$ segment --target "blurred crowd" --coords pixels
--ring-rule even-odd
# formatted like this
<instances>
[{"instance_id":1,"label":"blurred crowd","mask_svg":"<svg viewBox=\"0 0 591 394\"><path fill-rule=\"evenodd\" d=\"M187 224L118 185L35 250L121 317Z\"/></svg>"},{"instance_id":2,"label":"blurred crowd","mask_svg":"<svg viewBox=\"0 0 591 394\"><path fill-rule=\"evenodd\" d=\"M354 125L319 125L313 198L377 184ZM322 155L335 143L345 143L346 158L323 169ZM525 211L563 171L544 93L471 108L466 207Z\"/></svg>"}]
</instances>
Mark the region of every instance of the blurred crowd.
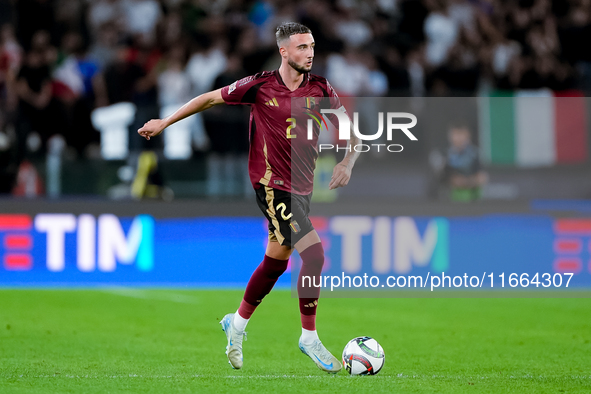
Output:
<instances>
[{"instance_id":1,"label":"blurred crowd","mask_svg":"<svg viewBox=\"0 0 591 394\"><path fill-rule=\"evenodd\" d=\"M574 89L588 90L591 86L591 52L586 47L591 40L591 0L214 0L0 0L0 150L14 139L16 164L32 149L44 150L53 134L62 135L73 154L88 156L95 154L99 136L89 119L93 109L124 101L137 105L136 121L129 129L135 129L149 119L159 117L161 107L180 104L199 94L261 70L277 68L280 62L274 36L275 27L284 20L299 21L312 29L317 45L313 72L327 77L342 96L435 96L484 94L493 89L529 89L548 88L558 91ZM229 144L211 128L234 130L245 120L214 112L202 120L209 138L194 138L194 148L220 152L245 151L247 143Z\"/></svg>"}]
</instances>

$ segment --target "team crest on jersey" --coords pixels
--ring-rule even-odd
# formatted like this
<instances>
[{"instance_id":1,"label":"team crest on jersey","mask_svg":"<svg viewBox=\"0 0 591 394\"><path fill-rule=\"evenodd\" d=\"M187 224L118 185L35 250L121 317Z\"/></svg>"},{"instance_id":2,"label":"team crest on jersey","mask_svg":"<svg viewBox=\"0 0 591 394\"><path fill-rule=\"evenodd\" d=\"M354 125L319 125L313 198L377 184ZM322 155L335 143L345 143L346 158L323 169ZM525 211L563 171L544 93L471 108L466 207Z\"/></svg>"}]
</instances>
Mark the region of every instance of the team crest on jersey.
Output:
<instances>
[{"instance_id":1,"label":"team crest on jersey","mask_svg":"<svg viewBox=\"0 0 591 394\"><path fill-rule=\"evenodd\" d=\"M228 94L232 93L236 88L237 82L239 81L236 81L230 85L228 90Z\"/></svg>"},{"instance_id":2,"label":"team crest on jersey","mask_svg":"<svg viewBox=\"0 0 591 394\"><path fill-rule=\"evenodd\" d=\"M297 222L298 221L292 220L289 225L291 229L292 232L296 234L300 232L302 230Z\"/></svg>"}]
</instances>

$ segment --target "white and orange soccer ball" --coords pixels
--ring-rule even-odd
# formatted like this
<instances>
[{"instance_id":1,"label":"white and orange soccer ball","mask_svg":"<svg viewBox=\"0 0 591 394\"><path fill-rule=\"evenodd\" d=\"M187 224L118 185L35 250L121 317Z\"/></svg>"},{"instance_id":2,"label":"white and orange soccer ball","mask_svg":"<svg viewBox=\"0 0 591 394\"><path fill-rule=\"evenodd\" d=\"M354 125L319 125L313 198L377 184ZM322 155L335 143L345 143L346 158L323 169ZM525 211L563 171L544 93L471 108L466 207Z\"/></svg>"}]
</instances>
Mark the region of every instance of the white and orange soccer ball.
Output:
<instances>
[{"instance_id":1,"label":"white and orange soccer ball","mask_svg":"<svg viewBox=\"0 0 591 394\"><path fill-rule=\"evenodd\" d=\"M379 343L373 338L365 336L366 337L357 337L348 342L343 351L342 357L343 367L352 375L376 375L382 368L385 361L385 354Z\"/></svg>"}]
</instances>

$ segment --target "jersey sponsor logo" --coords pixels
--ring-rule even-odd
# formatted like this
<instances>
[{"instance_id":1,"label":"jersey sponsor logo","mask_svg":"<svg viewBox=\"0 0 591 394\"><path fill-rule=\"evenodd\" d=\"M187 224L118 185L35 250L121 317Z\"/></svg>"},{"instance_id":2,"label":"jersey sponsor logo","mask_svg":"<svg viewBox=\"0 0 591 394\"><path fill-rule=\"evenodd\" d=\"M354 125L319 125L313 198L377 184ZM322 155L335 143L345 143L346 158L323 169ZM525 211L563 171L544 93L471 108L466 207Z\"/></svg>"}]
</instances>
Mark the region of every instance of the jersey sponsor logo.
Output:
<instances>
[{"instance_id":1,"label":"jersey sponsor logo","mask_svg":"<svg viewBox=\"0 0 591 394\"><path fill-rule=\"evenodd\" d=\"M275 180L273 181L275 185L284 185L284 181L282 180Z\"/></svg>"},{"instance_id":2,"label":"jersey sponsor logo","mask_svg":"<svg viewBox=\"0 0 591 394\"><path fill-rule=\"evenodd\" d=\"M265 105L270 106L278 107L279 105L276 99L277 98L272 98L272 99L266 102L265 101Z\"/></svg>"},{"instance_id":3,"label":"jersey sponsor logo","mask_svg":"<svg viewBox=\"0 0 591 394\"><path fill-rule=\"evenodd\" d=\"M236 81L230 85L228 90L228 94L230 94L236 89L237 85L237 82L239 81Z\"/></svg>"},{"instance_id":4,"label":"jersey sponsor logo","mask_svg":"<svg viewBox=\"0 0 591 394\"><path fill-rule=\"evenodd\" d=\"M254 80L254 76L249 76L237 81L238 85L238 87L241 87L249 83Z\"/></svg>"}]
</instances>

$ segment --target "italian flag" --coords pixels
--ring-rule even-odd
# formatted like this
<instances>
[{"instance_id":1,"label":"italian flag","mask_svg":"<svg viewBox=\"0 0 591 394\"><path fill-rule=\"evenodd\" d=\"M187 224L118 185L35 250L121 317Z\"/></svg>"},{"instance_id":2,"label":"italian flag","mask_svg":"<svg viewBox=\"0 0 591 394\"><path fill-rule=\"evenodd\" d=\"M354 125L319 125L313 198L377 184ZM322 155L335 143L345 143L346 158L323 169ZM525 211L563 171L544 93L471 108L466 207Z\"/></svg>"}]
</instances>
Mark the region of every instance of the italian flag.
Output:
<instances>
[{"instance_id":1,"label":"italian flag","mask_svg":"<svg viewBox=\"0 0 591 394\"><path fill-rule=\"evenodd\" d=\"M587 121L585 103L585 97L579 92L558 93L545 90L535 91L495 92L489 97L479 98L479 130L481 159L485 163L514 165L526 167L548 166L559 163L578 163L586 161L588 157L587 136Z\"/></svg>"}]
</instances>

